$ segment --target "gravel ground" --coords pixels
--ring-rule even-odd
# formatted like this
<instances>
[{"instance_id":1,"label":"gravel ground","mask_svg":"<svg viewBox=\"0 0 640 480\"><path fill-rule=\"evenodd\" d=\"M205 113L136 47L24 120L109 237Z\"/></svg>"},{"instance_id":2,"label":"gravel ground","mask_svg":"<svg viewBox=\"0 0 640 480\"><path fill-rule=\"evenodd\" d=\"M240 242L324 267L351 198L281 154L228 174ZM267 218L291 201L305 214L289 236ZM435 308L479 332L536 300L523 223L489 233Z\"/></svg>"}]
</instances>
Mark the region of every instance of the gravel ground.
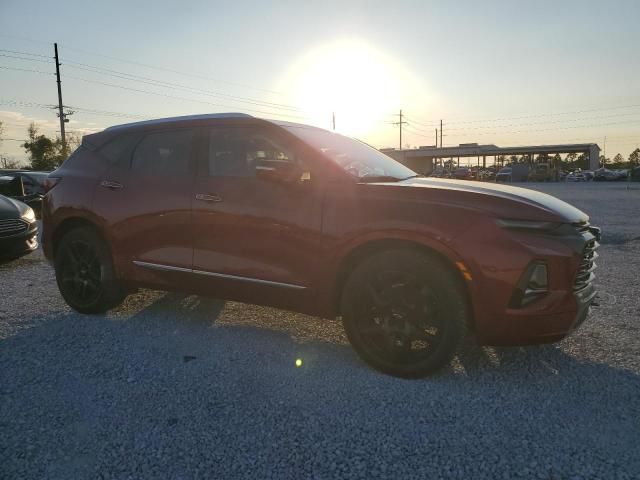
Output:
<instances>
[{"instance_id":1,"label":"gravel ground","mask_svg":"<svg viewBox=\"0 0 640 480\"><path fill-rule=\"evenodd\" d=\"M525 348L480 348L469 339L447 370L424 381L401 380L379 374L363 364L347 345L340 324L277 310L198 297L144 291L129 298L121 308L104 316L85 316L69 311L58 294L52 270L39 252L0 268L0 478L114 478L123 479L154 478L517 478L640 478L640 362L638 278L640 267L640 188L628 189L626 184L543 184L534 186L575 204L592 215L592 223L604 226L605 234L597 276L603 299L580 330L557 345Z\"/></svg>"}]
</instances>

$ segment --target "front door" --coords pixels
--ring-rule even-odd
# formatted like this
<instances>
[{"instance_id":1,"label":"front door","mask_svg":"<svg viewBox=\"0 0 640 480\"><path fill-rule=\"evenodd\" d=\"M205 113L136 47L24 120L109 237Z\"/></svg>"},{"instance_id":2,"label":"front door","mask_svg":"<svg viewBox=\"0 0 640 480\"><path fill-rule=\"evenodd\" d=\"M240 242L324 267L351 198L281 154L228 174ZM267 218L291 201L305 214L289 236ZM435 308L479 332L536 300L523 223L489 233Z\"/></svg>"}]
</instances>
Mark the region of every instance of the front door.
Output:
<instances>
[{"instance_id":1,"label":"front door","mask_svg":"<svg viewBox=\"0 0 640 480\"><path fill-rule=\"evenodd\" d=\"M194 274L200 277L214 292L221 291L228 297L257 303L290 306L309 300L312 292L311 278L316 269L318 254L321 247L321 187L309 163L274 130L251 127L236 127L225 129L212 129L209 133L209 147L200 164L193 191Z\"/></svg>"}]
</instances>

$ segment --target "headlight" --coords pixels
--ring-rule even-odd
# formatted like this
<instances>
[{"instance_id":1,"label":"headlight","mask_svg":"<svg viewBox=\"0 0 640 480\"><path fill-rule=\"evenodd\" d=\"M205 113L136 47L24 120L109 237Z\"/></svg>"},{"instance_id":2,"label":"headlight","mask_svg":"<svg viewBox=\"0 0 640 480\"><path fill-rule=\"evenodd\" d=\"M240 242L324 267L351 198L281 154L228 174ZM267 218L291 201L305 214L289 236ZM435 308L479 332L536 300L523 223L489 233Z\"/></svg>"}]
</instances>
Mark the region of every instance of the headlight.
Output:
<instances>
[{"instance_id":1,"label":"headlight","mask_svg":"<svg viewBox=\"0 0 640 480\"><path fill-rule=\"evenodd\" d=\"M499 219L495 222L500 226L509 229L525 230L544 231L549 231L555 229L560 225L557 223L551 222L537 221L519 220L503 219Z\"/></svg>"},{"instance_id":2,"label":"headlight","mask_svg":"<svg viewBox=\"0 0 640 480\"><path fill-rule=\"evenodd\" d=\"M22 215L21 218L26 221L30 223L34 222L36 220L35 215L33 209L29 207Z\"/></svg>"}]
</instances>

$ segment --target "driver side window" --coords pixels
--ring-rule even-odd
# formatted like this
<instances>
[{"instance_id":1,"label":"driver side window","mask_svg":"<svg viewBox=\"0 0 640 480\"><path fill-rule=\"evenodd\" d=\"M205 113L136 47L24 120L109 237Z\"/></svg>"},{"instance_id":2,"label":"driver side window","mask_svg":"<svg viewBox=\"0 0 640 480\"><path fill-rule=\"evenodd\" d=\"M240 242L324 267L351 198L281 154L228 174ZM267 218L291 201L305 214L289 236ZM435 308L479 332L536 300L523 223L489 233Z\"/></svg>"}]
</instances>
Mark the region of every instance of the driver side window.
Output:
<instances>
[{"instance_id":1,"label":"driver side window","mask_svg":"<svg viewBox=\"0 0 640 480\"><path fill-rule=\"evenodd\" d=\"M263 172L274 171L290 167L300 166L300 163L291 149L270 136L259 131L240 129L215 129L210 132L207 170L208 176L223 177L254 177Z\"/></svg>"}]
</instances>

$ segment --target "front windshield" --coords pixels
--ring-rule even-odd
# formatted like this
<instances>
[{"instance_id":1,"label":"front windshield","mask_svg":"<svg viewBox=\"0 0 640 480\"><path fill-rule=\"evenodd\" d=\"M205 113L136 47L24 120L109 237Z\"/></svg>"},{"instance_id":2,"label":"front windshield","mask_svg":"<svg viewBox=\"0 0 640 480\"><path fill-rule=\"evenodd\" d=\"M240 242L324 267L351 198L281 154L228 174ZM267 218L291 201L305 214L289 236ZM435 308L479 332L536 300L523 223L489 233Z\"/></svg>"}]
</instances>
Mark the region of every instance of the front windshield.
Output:
<instances>
[{"instance_id":1,"label":"front windshield","mask_svg":"<svg viewBox=\"0 0 640 480\"><path fill-rule=\"evenodd\" d=\"M393 159L370 146L360 141L318 128L299 125L283 125L284 128L308 144L321 152L352 176L360 181L395 181L417 176L415 172Z\"/></svg>"}]
</instances>

